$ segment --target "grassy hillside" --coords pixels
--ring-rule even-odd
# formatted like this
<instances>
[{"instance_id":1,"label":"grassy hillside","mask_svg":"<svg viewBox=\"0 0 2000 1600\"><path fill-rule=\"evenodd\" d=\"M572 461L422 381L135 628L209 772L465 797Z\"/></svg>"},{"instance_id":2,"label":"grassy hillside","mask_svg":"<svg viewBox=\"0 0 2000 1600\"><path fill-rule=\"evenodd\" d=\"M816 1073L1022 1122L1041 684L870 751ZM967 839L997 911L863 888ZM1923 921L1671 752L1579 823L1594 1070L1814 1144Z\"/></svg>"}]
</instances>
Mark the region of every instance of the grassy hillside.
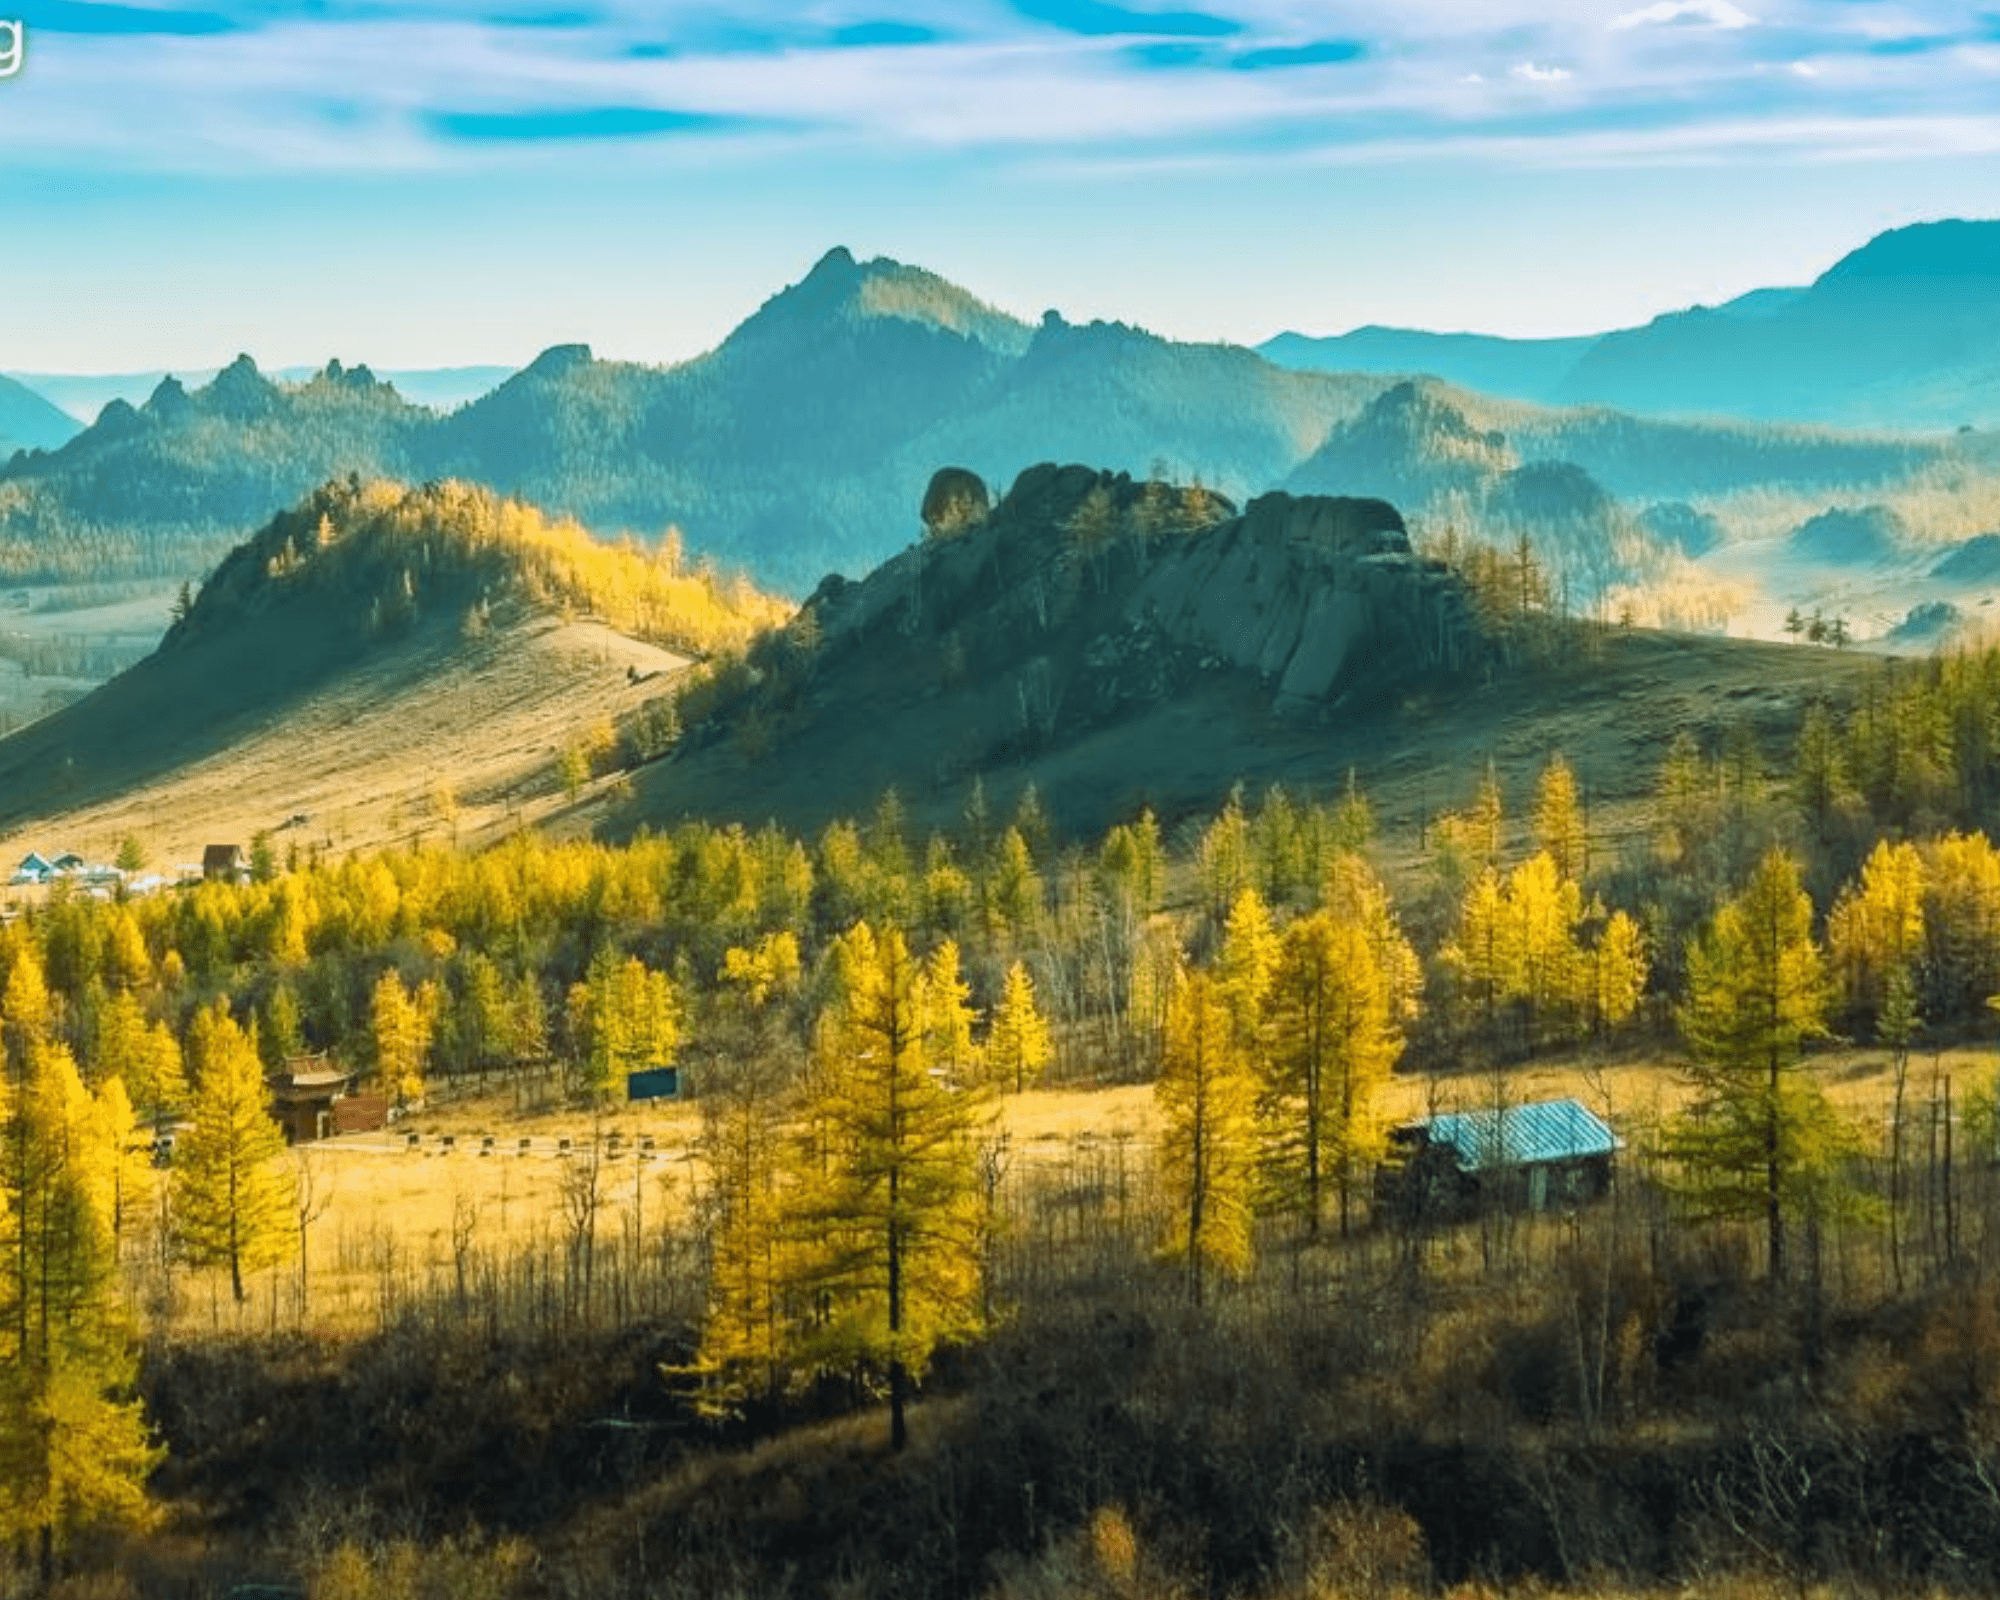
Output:
<instances>
[{"instance_id":1,"label":"grassy hillside","mask_svg":"<svg viewBox=\"0 0 2000 1600\"><path fill-rule=\"evenodd\" d=\"M660 552L606 546L521 504L451 482L411 490L385 483L340 482L317 491L226 558L153 655L81 701L0 743L0 832L31 842L54 833L106 860L128 832L150 841L153 860L187 860L208 839L244 839L303 812L314 819L313 837L347 846L428 831L453 833L562 803L558 766L566 752L661 694L659 676L781 620L788 608L707 566L682 569Z\"/></svg>"}]
</instances>

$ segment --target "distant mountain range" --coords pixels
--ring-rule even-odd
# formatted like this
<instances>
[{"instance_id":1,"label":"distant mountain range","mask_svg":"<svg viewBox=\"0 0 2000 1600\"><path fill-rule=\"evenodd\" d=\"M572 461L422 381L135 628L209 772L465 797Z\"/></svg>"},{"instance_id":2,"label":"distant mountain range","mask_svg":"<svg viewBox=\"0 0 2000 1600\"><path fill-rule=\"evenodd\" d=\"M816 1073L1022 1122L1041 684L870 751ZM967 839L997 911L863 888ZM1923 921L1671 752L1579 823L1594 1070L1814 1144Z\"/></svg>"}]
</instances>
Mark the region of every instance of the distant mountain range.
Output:
<instances>
[{"instance_id":1,"label":"distant mountain range","mask_svg":"<svg viewBox=\"0 0 2000 1600\"><path fill-rule=\"evenodd\" d=\"M1179 344L1119 323L1020 322L923 269L831 251L802 281L772 297L711 353L670 369L597 359L585 346L559 346L448 415L417 405L367 368L332 364L300 382L273 381L244 356L195 389L164 377L139 406L116 398L75 439L0 466L0 579L195 574L255 526L329 477L462 478L576 517L594 530L651 539L678 524L690 549L798 595L829 571L863 574L911 541L925 484L940 464L965 465L999 489L1036 462L1080 458L1143 477L1197 480L1239 500L1268 489L1386 496L1420 518L1438 514L1491 538L1520 530L1568 549L1621 549L1592 569L1609 576L1659 541L1644 515L1651 505L1778 484L1834 503L1982 444L1627 416L1598 407L1550 409L1376 373L1291 371L1238 346ZM1803 292L1758 295L1694 320L1760 338L1826 322L1836 301L1874 318L1839 341L1840 358L1856 364L1905 345L1866 330L1931 325L1943 261L1967 261L1964 283L2000 225L1962 225L1886 236ZM1471 349L1495 388L1508 361L1547 373L1559 352L1526 344L1516 351ZM1576 356L1563 385L1591 366L1608 384L1622 368L1601 340ZM1779 363L1770 355L1751 370L1773 388ZM1969 319L1943 357L1974 348Z\"/></svg>"},{"instance_id":2,"label":"distant mountain range","mask_svg":"<svg viewBox=\"0 0 2000 1600\"><path fill-rule=\"evenodd\" d=\"M204 368L105 374L10 373L10 377L75 420L70 435L96 419L104 406L116 399L137 407L170 375L184 387L197 388L208 384L220 369ZM385 370L379 376L411 402L447 411L490 391L518 369L499 365L474 365L457 367ZM317 369L306 367L279 368L272 376L287 382L308 382Z\"/></svg>"},{"instance_id":3,"label":"distant mountain range","mask_svg":"<svg viewBox=\"0 0 2000 1600\"><path fill-rule=\"evenodd\" d=\"M1893 229L1844 257L1807 287L1759 289L1716 307L1697 307L1660 316L1643 326L1577 338L1525 340L1368 327L1327 339L1286 332L1258 347L1272 361L1299 369L1431 375L1499 396L1559 405L1608 405L1636 413L1717 416L1904 430L1943 430L2000 424L2000 222L1951 220Z\"/></svg>"},{"instance_id":4,"label":"distant mountain range","mask_svg":"<svg viewBox=\"0 0 2000 1600\"><path fill-rule=\"evenodd\" d=\"M37 392L13 380L0 375L0 459L18 450L55 448L80 431L80 425Z\"/></svg>"}]
</instances>

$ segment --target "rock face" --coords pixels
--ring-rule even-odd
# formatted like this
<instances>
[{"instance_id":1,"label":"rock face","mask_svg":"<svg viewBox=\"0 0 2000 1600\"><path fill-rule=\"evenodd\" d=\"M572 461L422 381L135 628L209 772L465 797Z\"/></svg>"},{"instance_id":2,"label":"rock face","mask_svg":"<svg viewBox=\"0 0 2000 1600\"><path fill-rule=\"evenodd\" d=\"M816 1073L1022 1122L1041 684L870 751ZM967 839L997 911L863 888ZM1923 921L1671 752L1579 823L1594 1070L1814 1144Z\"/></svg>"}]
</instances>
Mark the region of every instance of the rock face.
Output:
<instances>
[{"instance_id":1,"label":"rock face","mask_svg":"<svg viewBox=\"0 0 2000 1600\"><path fill-rule=\"evenodd\" d=\"M1412 552L1400 513L1380 499L1266 494L1239 513L1221 496L1073 466L1029 468L980 524L962 536L912 547L857 584L830 577L808 603L820 623L823 674L844 654L907 651L914 660L949 656L960 693L996 692L1043 741L1171 697L1195 675L1233 670L1257 674L1282 714L1308 714L1421 673L1470 667L1489 651L1459 577Z\"/></svg>"},{"instance_id":2,"label":"rock face","mask_svg":"<svg viewBox=\"0 0 2000 1600\"><path fill-rule=\"evenodd\" d=\"M927 531L936 537L952 536L984 520L991 508L990 494L983 479L968 469L957 467L944 467L934 474L927 488L921 507L921 517Z\"/></svg>"},{"instance_id":3,"label":"rock face","mask_svg":"<svg viewBox=\"0 0 2000 1600\"><path fill-rule=\"evenodd\" d=\"M1462 665L1475 648L1476 632L1459 580L1412 554L1401 515L1384 500L1271 493L1252 502L1245 512L1166 552L1138 586L1135 605L1157 616L1168 633L1260 674L1275 687L1277 706L1288 711L1331 701L1355 678L1374 671L1419 671Z\"/></svg>"}]
</instances>

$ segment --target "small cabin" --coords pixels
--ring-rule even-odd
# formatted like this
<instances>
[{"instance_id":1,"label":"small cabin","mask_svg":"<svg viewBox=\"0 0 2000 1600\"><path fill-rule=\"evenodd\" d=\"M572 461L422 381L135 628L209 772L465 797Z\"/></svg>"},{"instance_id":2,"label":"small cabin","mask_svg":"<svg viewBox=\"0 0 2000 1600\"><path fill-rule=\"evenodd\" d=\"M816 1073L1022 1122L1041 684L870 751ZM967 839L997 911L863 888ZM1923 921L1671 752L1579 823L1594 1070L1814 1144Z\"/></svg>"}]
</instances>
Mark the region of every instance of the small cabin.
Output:
<instances>
[{"instance_id":1,"label":"small cabin","mask_svg":"<svg viewBox=\"0 0 2000 1600\"><path fill-rule=\"evenodd\" d=\"M38 852L31 851L20 863L14 871L10 879L12 886L45 884L54 873L54 865Z\"/></svg>"},{"instance_id":2,"label":"small cabin","mask_svg":"<svg viewBox=\"0 0 2000 1600\"><path fill-rule=\"evenodd\" d=\"M288 1058L282 1069L267 1076L274 1118L283 1127L288 1144L316 1142L337 1132L360 1131L351 1125L360 1119L342 1113L355 1073L333 1065L324 1054Z\"/></svg>"},{"instance_id":3,"label":"small cabin","mask_svg":"<svg viewBox=\"0 0 2000 1600\"><path fill-rule=\"evenodd\" d=\"M1457 1215L1488 1207L1540 1212L1599 1198L1609 1190L1619 1140L1608 1125L1574 1098L1440 1114L1391 1129L1388 1158L1376 1175L1377 1210L1402 1217Z\"/></svg>"},{"instance_id":4,"label":"small cabin","mask_svg":"<svg viewBox=\"0 0 2000 1600\"><path fill-rule=\"evenodd\" d=\"M211 844L204 847L202 862L202 876L205 880L233 883L248 882L250 865L248 857L242 846L234 844Z\"/></svg>"}]
</instances>

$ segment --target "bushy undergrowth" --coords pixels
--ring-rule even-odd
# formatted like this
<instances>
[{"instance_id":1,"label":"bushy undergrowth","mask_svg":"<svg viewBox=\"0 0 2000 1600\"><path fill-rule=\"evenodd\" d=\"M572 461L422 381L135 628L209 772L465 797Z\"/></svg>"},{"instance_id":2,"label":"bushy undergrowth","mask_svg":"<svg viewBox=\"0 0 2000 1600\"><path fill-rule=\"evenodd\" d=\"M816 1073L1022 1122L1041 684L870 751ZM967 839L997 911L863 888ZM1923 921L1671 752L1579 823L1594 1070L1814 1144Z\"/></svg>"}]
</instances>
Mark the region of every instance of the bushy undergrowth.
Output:
<instances>
[{"instance_id":1,"label":"bushy undergrowth","mask_svg":"<svg viewBox=\"0 0 2000 1600\"><path fill-rule=\"evenodd\" d=\"M87 1561L101 1575L68 1588L75 1597L226 1593L228 1582L277 1574L320 1600L426 1600L432 1596L870 1596L872 1600L1386 1596L1442 1592L1954 1593L1983 1591L2000 1562L2000 1295L1978 1247L1893 1296L1858 1259L1828 1262L1777 1290L1752 1274L1752 1251L1731 1234L1686 1233L1631 1200L1574 1219L1519 1222L1479 1245L1476 1232L1271 1249L1256 1277L1197 1310L1112 1227L1079 1236L1058 1264L1018 1240L1013 1317L984 1342L941 1360L900 1454L862 1384L721 1424L699 1421L673 1377L691 1329L569 1329L518 1337L469 1318L407 1317L370 1340L237 1339L155 1351L147 1391L172 1453L157 1487L176 1513L166 1533Z\"/></svg>"}]
</instances>

